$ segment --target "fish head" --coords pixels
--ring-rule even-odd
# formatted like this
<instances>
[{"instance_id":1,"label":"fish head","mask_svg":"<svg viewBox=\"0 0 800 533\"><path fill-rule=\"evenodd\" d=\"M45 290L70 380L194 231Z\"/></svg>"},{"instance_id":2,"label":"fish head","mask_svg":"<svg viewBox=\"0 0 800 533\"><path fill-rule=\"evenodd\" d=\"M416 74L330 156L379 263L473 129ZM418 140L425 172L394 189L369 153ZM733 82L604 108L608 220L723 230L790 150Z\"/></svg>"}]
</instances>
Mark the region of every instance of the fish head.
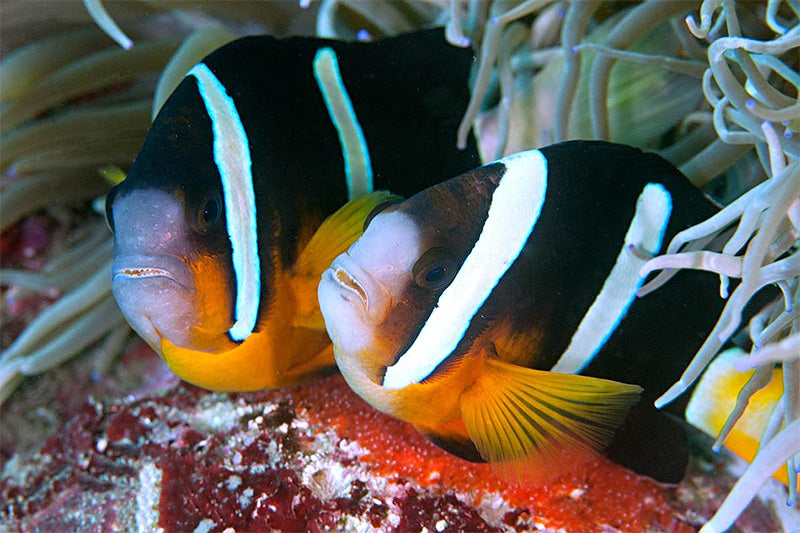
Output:
<instances>
[{"instance_id":1,"label":"fish head","mask_svg":"<svg viewBox=\"0 0 800 533\"><path fill-rule=\"evenodd\" d=\"M482 167L461 176L432 187L398 204L378 207L367 219L363 235L344 253L335 259L323 276L319 288L319 301L328 331L334 344L338 364L344 371L354 365L372 381L380 385L387 367L393 366L417 338L439 301L456 276L478 237L491 197L491 186L487 186L486 177L493 175L493 170Z\"/></svg>"},{"instance_id":2,"label":"fish head","mask_svg":"<svg viewBox=\"0 0 800 533\"><path fill-rule=\"evenodd\" d=\"M106 199L107 218L114 235L114 257L112 271L112 291L125 317L136 332L158 351L164 339L180 347L209 352L217 352L234 345L228 334L233 318L235 283L232 277L231 245L226 230L226 216L219 173L213 159L210 121L193 86L184 80L157 117L143 147L125 179L111 190Z\"/></svg>"}]
</instances>

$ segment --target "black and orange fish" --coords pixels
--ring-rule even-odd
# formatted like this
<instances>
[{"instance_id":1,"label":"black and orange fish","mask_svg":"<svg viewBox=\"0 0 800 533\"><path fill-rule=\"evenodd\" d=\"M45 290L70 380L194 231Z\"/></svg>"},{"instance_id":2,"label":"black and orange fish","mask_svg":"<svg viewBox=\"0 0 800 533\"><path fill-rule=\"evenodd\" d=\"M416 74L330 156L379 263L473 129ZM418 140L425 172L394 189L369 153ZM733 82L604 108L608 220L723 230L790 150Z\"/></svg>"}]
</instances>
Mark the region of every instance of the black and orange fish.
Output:
<instances>
[{"instance_id":1,"label":"black and orange fish","mask_svg":"<svg viewBox=\"0 0 800 533\"><path fill-rule=\"evenodd\" d=\"M441 30L430 30L370 43L349 43L311 38L247 37L222 47L192 68L161 109L125 180L107 196L107 217L114 233L113 293L129 323L161 355L176 374L195 385L216 390L251 390L290 384L333 365L333 355L317 303L317 281L329 263L361 234L365 216L388 195L382 193L367 194L348 203L348 198L375 188L409 194L480 163L473 138L465 151L456 149L456 130L469 98L468 77L474 59L471 51L448 45Z\"/></svg>"},{"instance_id":2,"label":"black and orange fish","mask_svg":"<svg viewBox=\"0 0 800 533\"><path fill-rule=\"evenodd\" d=\"M573 141L512 155L430 188L400 203L386 202L369 215L364 233L323 275L319 290L320 306L333 342L337 364L349 385L375 408L413 424L438 445L466 459L489 461L513 477L519 474L541 479L558 472L595 450L606 448L610 458L661 481L678 481L684 475L688 442L682 424L655 410L651 402L677 379L714 324L723 302L702 272L679 272L668 285L642 299L634 297L643 280L638 271L675 233L714 214L717 209L666 160L630 147L596 141Z\"/></svg>"}]
</instances>

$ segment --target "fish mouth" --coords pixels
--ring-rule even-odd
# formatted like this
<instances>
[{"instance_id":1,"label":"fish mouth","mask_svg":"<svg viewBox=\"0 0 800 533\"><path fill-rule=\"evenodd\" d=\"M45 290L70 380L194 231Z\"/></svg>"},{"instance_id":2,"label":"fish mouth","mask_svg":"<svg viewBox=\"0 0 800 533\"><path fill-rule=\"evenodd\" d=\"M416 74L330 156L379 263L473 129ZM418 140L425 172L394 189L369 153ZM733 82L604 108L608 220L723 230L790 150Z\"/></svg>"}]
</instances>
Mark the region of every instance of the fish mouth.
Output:
<instances>
[{"instance_id":1,"label":"fish mouth","mask_svg":"<svg viewBox=\"0 0 800 533\"><path fill-rule=\"evenodd\" d=\"M152 279L158 279L165 280L177 286L180 291L188 293L192 292L194 287L193 277L186 263L177 257L165 255L129 255L115 257L112 263L112 283L117 282Z\"/></svg>"},{"instance_id":2,"label":"fish mouth","mask_svg":"<svg viewBox=\"0 0 800 533\"><path fill-rule=\"evenodd\" d=\"M164 276L174 280L174 277L166 270L154 268L123 268L115 274L126 276L141 278L142 277L151 277Z\"/></svg>"},{"instance_id":3,"label":"fish mouth","mask_svg":"<svg viewBox=\"0 0 800 533\"><path fill-rule=\"evenodd\" d=\"M340 267L333 267L331 270L333 277L344 290L348 290L357 294L361 298L366 306L368 302L368 298L365 289L359 284L357 280L350 275L346 270Z\"/></svg>"},{"instance_id":4,"label":"fish mouth","mask_svg":"<svg viewBox=\"0 0 800 533\"><path fill-rule=\"evenodd\" d=\"M355 296L360 303L366 318L373 324L382 322L386 317L391 307L391 296L373 276L368 272L354 259L349 254L345 253L335 259L326 273L334 284L347 295Z\"/></svg>"}]
</instances>

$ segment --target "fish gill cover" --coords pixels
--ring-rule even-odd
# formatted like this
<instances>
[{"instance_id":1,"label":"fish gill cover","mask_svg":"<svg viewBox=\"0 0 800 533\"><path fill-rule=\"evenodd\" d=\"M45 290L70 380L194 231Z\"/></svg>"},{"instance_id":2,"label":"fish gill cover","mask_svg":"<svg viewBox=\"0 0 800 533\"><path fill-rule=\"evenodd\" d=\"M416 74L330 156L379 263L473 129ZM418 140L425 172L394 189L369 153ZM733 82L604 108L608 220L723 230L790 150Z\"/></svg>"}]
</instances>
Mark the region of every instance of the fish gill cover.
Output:
<instances>
[{"instance_id":1,"label":"fish gill cover","mask_svg":"<svg viewBox=\"0 0 800 533\"><path fill-rule=\"evenodd\" d=\"M293 4L207 2L185 3L177 10L170 2L135 2L109 5L118 26L133 44L115 48L78 2L4 2L1 9L0 122L2 297L2 355L0 359L0 402L14 402L13 391L29 378L58 368L71 357L90 352L96 376L103 375L126 344L131 333L110 293L111 240L102 217L90 205L110 187L115 165L126 171L143 140L155 111L192 64L214 49L240 35L297 33L344 39L371 40L431 25L444 25L451 43L474 47L479 58L472 80L472 100L464 115L459 143L473 125L485 160L566 139L595 138L623 142L658 151L724 207L713 218L679 234L644 270L662 272L641 291L654 290L679 268L697 268L716 273L727 304L713 332L679 382L658 401L663 405L687 390L728 340L738 335L752 340L752 350L735 364L741 369L757 369L730 417L732 422L741 414L749 396L768 382L776 367L781 367L784 391L757 457L704 532L727 529L774 469L788 468L791 500L795 503L800 429L800 258L796 247L800 225L799 102L800 15L794 2L654 1L639 3L530 1L391 3L326 0ZM751 311L753 318L744 325L743 310L763 286L777 284L781 296ZM100 2L86 2L95 14Z\"/></svg>"}]
</instances>

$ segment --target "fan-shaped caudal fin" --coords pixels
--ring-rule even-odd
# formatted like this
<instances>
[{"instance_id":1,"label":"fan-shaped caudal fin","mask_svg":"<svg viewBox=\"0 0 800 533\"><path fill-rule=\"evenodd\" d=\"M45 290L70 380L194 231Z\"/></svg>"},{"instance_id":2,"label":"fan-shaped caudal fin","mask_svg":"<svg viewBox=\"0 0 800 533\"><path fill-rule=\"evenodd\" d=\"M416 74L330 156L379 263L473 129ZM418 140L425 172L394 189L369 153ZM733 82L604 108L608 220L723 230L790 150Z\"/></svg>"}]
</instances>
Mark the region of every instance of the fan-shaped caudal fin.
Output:
<instances>
[{"instance_id":1,"label":"fan-shaped caudal fin","mask_svg":"<svg viewBox=\"0 0 800 533\"><path fill-rule=\"evenodd\" d=\"M461 401L462 417L468 433L481 455L494 466L503 477L512 481L543 483L592 456L594 450L602 450L611 440L616 429L622 424L630 409L638 400L642 389L637 386L591 377L534 370L487 358L483 373L473 386L462 394Z\"/></svg>"}]
</instances>

